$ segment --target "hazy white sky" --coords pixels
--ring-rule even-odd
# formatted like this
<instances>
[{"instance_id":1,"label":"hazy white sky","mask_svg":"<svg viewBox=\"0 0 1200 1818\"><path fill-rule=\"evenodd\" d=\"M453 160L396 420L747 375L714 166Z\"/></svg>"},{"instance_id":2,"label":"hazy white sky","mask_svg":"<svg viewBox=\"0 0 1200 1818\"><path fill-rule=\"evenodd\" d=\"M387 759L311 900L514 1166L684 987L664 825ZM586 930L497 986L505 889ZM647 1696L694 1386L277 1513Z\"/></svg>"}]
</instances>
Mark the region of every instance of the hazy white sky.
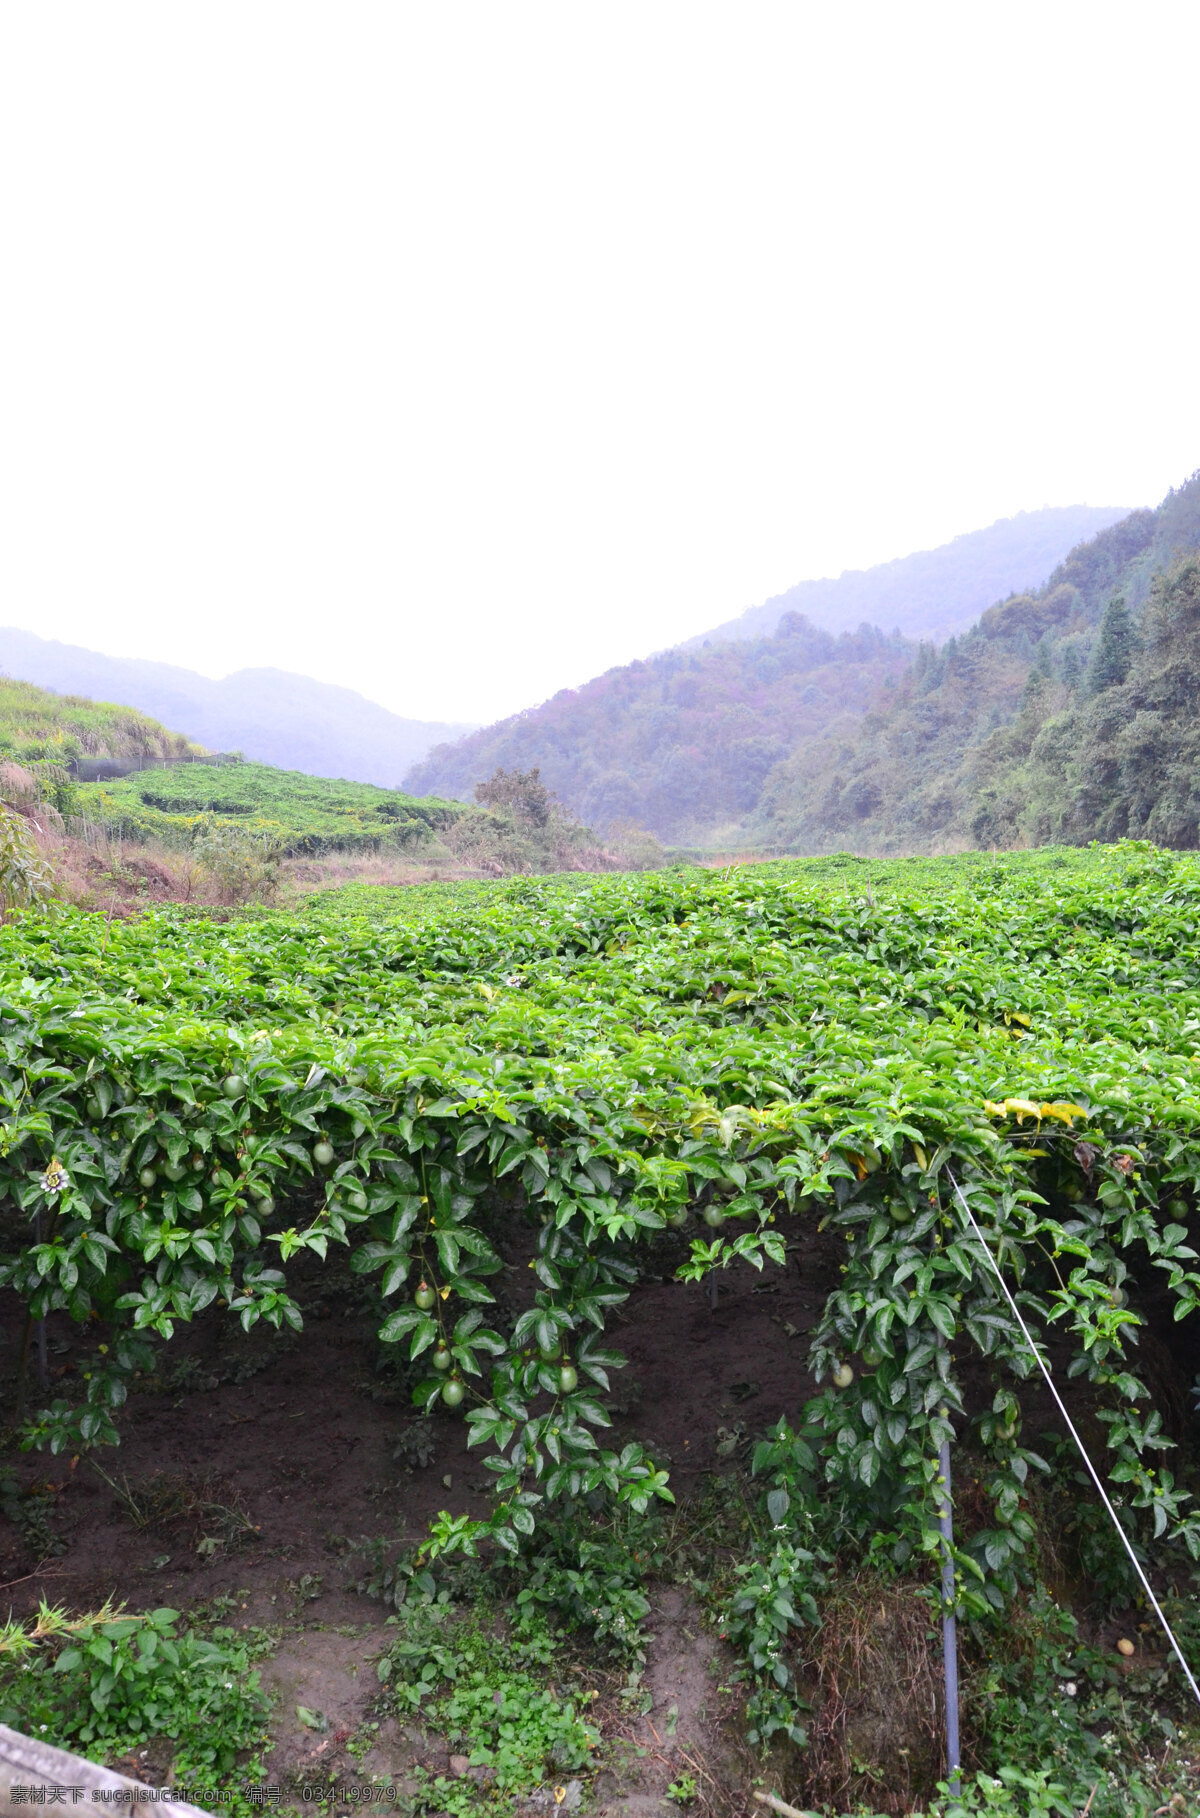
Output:
<instances>
[{"instance_id":1,"label":"hazy white sky","mask_svg":"<svg viewBox=\"0 0 1200 1818\"><path fill-rule=\"evenodd\" d=\"M349 685L415 717L489 719L692 633L800 579L875 563L1042 503L1150 504L1200 464L1195 114L1200 7L1157 1L948 4L571 0L204 0L16 0L0 12L0 624L219 673L269 663Z\"/></svg>"}]
</instances>

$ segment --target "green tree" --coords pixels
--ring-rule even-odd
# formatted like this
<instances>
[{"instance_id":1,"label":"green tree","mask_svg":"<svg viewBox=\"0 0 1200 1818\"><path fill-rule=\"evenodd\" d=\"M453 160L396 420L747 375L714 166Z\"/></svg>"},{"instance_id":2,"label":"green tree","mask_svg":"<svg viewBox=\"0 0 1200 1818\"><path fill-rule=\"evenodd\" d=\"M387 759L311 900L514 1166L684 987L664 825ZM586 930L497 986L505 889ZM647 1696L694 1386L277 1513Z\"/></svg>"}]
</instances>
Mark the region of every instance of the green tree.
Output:
<instances>
[{"instance_id":1,"label":"green tree","mask_svg":"<svg viewBox=\"0 0 1200 1818\"><path fill-rule=\"evenodd\" d=\"M1126 681L1137 645L1136 631L1123 595L1118 594L1111 599L1105 607L1096 644L1088 672L1088 685L1090 693L1097 693Z\"/></svg>"}]
</instances>

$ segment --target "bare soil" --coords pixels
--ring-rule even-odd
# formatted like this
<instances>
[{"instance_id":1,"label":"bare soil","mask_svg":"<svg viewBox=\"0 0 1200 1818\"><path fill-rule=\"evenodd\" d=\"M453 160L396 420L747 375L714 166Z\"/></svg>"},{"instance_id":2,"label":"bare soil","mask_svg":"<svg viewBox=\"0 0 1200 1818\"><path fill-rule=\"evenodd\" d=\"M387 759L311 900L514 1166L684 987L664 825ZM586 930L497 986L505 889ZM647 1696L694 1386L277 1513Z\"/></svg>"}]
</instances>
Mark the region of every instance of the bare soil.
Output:
<instances>
[{"instance_id":1,"label":"bare soil","mask_svg":"<svg viewBox=\"0 0 1200 1818\"><path fill-rule=\"evenodd\" d=\"M39 1561L17 1529L0 1519L0 1607L30 1613L40 1597L84 1611L112 1598L135 1609L163 1606L207 1612L223 1598L224 1622L282 1634L261 1672L275 1696L273 1778L356 1781L381 1773L401 1787L416 1758L437 1773L447 1769L431 1742L385 1721L361 1762L345 1753L379 1692L374 1663L390 1637L384 1604L352 1588L368 1569L362 1540L417 1540L438 1510L484 1516L489 1485L461 1418L444 1410L432 1422L437 1453L424 1467L395 1452L414 1415L406 1389L374 1335L378 1320L350 1288L325 1287L317 1275L300 1289L306 1324L300 1337L241 1329L214 1310L162 1349L162 1377L130 1398L121 1418L122 1444L99 1457L110 1484L85 1460L7 1453L22 1486L37 1484L56 1554ZM615 1378L615 1444L636 1434L666 1466L678 1497L693 1495L711 1473L734 1469L752 1433L800 1405L813 1386L804 1369L805 1337L829 1288L828 1263L802 1271L740 1268L720 1281L714 1308L707 1287L652 1280L639 1291L610 1336L630 1362ZM717 1809L729 1799L732 1746L724 1723L734 1699L717 1693L714 1636L678 1588L656 1590L644 1684L653 1703L616 1725L611 1760L592 1796L608 1812L661 1810L667 1784L692 1773ZM50 1393L67 1394L99 1335L56 1317L47 1326ZM0 1381L14 1382L23 1326L21 1310L9 1296L0 1305ZM527 1292L523 1260L514 1256L512 1295ZM296 1718L298 1705L319 1718L319 1731Z\"/></svg>"},{"instance_id":2,"label":"bare soil","mask_svg":"<svg viewBox=\"0 0 1200 1818\"><path fill-rule=\"evenodd\" d=\"M382 1775L403 1796L416 1763L445 1774L450 1760L440 1739L373 1717L377 1657L389 1641L386 1606L355 1588L369 1568L363 1541L416 1541L439 1510L484 1516L489 1483L460 1416L443 1409L431 1421L435 1455L422 1465L401 1443L414 1418L407 1386L357 1279L314 1264L297 1278L306 1329L299 1337L242 1329L213 1308L162 1350L162 1376L131 1397L122 1417L122 1445L100 1456L107 1483L87 1461L8 1452L4 1457L24 1486L36 1484L54 1552L39 1560L28 1537L0 1518L0 1613L27 1614L41 1597L83 1612L112 1598L135 1609L165 1605L272 1632L278 1644L260 1669L275 1698L270 1776L284 1786L351 1784ZM702 1494L713 1476L740 1469L753 1439L783 1414L794 1418L815 1387L805 1365L810 1331L838 1277L839 1243L828 1233L789 1255L786 1268L732 1269L712 1288L671 1280L685 1245L662 1247L662 1278L646 1280L612 1324L610 1340L630 1361L614 1378L615 1445L636 1435L667 1468L681 1504ZM642 1712L617 1699L611 1670L605 1699L606 1765L591 1787L591 1806L614 1818L666 1813L666 1787L686 1775L697 1781L701 1818L729 1818L748 1809L751 1777L764 1773L738 1742L737 1695L722 1688L731 1668L697 1606L675 1585L654 1589ZM49 1392L67 1394L98 1336L56 1316L48 1322ZM514 1232L496 1288L511 1313L528 1296L527 1239ZM0 1295L0 1383L14 1383L24 1323L17 1301ZM1177 1394L1165 1342L1159 1355L1152 1323L1146 1333L1160 1406ZM1031 1434L1053 1425L1049 1400L1030 1385L1022 1392ZM968 1360L963 1373L971 1413L991 1399L983 1365ZM847 1737L877 1719L846 1680ZM1075 1419L1088 1426L1087 1392L1075 1383L1069 1390ZM976 1487L962 1482L960 1516L969 1521ZM151 1755L122 1770L163 1771Z\"/></svg>"}]
</instances>

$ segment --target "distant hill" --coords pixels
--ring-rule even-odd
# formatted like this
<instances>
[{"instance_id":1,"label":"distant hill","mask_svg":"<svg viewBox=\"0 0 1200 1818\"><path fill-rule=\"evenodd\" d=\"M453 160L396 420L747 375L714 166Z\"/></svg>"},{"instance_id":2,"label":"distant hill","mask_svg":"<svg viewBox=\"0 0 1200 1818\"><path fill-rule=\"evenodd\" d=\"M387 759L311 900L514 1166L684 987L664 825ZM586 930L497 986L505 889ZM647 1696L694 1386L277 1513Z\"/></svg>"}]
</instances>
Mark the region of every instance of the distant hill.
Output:
<instances>
[{"instance_id":1,"label":"distant hill","mask_svg":"<svg viewBox=\"0 0 1200 1818\"><path fill-rule=\"evenodd\" d=\"M1018 584L1040 585L1076 543L1124 515L1113 510L1076 507L1023 514L930 551L832 581L809 582L674 650L612 670L585 685L451 744L439 745L404 777L405 789L469 800L475 784L498 767L526 770L536 765L569 810L602 831L634 822L675 843L739 841L742 827L754 819L767 778L797 750L853 743L858 720L903 674L916 650L909 633L928 635L939 625L965 627Z\"/></svg>"},{"instance_id":2,"label":"distant hill","mask_svg":"<svg viewBox=\"0 0 1200 1818\"><path fill-rule=\"evenodd\" d=\"M470 725L418 721L400 717L353 691L273 668L243 669L217 682L180 667L136 659L114 658L15 629L0 629L0 671L58 692L123 702L184 733L187 737L214 751L242 751L248 759L309 774L395 787L406 770L440 742L471 730Z\"/></svg>"},{"instance_id":3,"label":"distant hill","mask_svg":"<svg viewBox=\"0 0 1200 1818\"><path fill-rule=\"evenodd\" d=\"M1027 511L958 537L945 545L862 570L844 572L836 579L807 580L687 642L689 648L710 641L751 638L770 634L787 611L801 611L813 624L833 631L854 630L863 622L901 631L907 637L940 641L965 630L989 606L1012 593L1040 587L1073 547L1128 515L1128 509L1077 506Z\"/></svg>"},{"instance_id":4,"label":"distant hill","mask_svg":"<svg viewBox=\"0 0 1200 1818\"><path fill-rule=\"evenodd\" d=\"M964 636L922 646L909 675L837 738L801 741L765 782L759 804L742 829L743 840L784 851L881 853L1138 836L1186 847L1200 844L1196 700L1200 695L1200 482L1198 473L1151 511L1136 511L1073 550L1041 588L997 603Z\"/></svg>"},{"instance_id":5,"label":"distant hill","mask_svg":"<svg viewBox=\"0 0 1200 1818\"><path fill-rule=\"evenodd\" d=\"M736 824L756 807L764 779L798 741L848 730L879 688L896 681L911 661L915 647L870 627L837 637L811 626L800 614L788 614L770 637L668 652L612 670L577 690L563 690L549 702L435 750L409 773L403 786L414 793L470 799L475 785L497 769L527 770L535 766L569 811L605 835L632 823L678 843L702 839L723 823Z\"/></svg>"}]
</instances>

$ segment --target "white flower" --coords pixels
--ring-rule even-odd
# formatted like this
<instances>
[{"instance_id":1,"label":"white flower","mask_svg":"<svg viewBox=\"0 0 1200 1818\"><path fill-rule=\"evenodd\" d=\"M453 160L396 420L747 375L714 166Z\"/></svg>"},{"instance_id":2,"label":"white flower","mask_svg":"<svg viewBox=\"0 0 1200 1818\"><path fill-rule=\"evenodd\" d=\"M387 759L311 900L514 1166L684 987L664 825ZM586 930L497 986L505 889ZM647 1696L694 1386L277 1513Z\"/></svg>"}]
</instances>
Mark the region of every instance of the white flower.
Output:
<instances>
[{"instance_id":1,"label":"white flower","mask_svg":"<svg viewBox=\"0 0 1200 1818\"><path fill-rule=\"evenodd\" d=\"M56 1155L40 1178L40 1189L47 1194L63 1193L70 1184L69 1176Z\"/></svg>"}]
</instances>

